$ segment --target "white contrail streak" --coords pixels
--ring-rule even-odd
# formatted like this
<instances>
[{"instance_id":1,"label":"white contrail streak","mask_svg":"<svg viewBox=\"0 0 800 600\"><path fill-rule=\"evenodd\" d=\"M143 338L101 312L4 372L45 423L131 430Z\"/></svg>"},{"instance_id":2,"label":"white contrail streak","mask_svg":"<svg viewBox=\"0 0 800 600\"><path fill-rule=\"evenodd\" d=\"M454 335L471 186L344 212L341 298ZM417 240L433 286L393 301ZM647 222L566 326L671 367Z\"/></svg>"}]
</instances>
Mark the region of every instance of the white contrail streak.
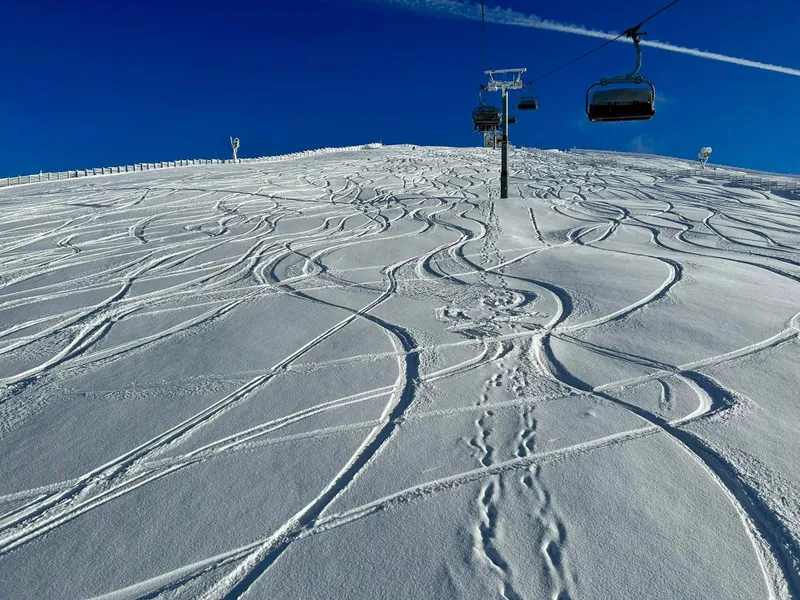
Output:
<instances>
[{"instance_id":1,"label":"white contrail streak","mask_svg":"<svg viewBox=\"0 0 800 600\"><path fill-rule=\"evenodd\" d=\"M578 25L567 24L539 18L535 15L528 15L514 10L497 7L487 8L485 12L486 21L497 24L541 29L610 40L615 38L620 34L591 29ZM480 20L480 6L467 1L453 0L368 0L374 3L377 2L390 4L413 11L440 15L460 19ZM687 55L800 77L800 69L780 66L671 44L654 40L646 41L642 40L641 45ZM623 37L617 41L630 43L629 39Z\"/></svg>"}]
</instances>

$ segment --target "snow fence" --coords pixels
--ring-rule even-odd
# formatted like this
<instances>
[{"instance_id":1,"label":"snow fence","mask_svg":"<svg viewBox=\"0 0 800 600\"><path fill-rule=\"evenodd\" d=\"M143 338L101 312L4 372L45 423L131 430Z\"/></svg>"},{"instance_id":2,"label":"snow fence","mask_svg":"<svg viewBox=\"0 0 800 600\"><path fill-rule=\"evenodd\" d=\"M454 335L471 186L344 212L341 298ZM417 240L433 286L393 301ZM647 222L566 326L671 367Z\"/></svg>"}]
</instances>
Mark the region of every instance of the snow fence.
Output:
<instances>
[{"instance_id":1,"label":"snow fence","mask_svg":"<svg viewBox=\"0 0 800 600\"><path fill-rule=\"evenodd\" d=\"M704 170L698 166L696 161L671 157L640 153L630 153L610 151L579 149L574 148L569 150L569 155L582 158L587 164L608 166L614 168L622 168L627 167L663 177L695 177L704 179L719 180L743 186L772 190L783 190L796 193L800 191L800 178L790 175L757 171L719 165L707 165ZM646 163L656 161L660 162L662 167Z\"/></svg>"},{"instance_id":2,"label":"snow fence","mask_svg":"<svg viewBox=\"0 0 800 600\"><path fill-rule=\"evenodd\" d=\"M181 160L152 163L137 163L130 165L74 170L59 172L41 172L37 174L0 178L0 188L16 185L104 175L145 171L157 169L216 164L230 164L234 163L233 159L185 159ZM338 147L330 147L303 151L280 155L251 158L240 158L238 162L243 163L276 162L324 154L372 149L378 149L382 147L383 143L370 143L356 146Z\"/></svg>"}]
</instances>

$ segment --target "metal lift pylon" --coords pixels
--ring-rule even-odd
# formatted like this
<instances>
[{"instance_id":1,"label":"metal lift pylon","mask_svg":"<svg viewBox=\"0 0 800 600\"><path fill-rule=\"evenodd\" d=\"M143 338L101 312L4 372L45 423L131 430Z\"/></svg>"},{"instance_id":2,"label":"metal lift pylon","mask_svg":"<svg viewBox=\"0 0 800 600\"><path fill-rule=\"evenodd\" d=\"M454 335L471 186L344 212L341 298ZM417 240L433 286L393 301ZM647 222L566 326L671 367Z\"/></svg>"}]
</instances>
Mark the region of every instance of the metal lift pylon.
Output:
<instances>
[{"instance_id":1,"label":"metal lift pylon","mask_svg":"<svg viewBox=\"0 0 800 600\"><path fill-rule=\"evenodd\" d=\"M484 87L487 91L502 91L502 135L500 139L501 147L501 161L500 196L502 200L508 198L508 145L509 141L508 124L509 111L508 100L508 91L522 89L524 85L522 81L522 75L527 68L516 68L512 69L504 69L488 70L484 72L490 80Z\"/></svg>"}]
</instances>

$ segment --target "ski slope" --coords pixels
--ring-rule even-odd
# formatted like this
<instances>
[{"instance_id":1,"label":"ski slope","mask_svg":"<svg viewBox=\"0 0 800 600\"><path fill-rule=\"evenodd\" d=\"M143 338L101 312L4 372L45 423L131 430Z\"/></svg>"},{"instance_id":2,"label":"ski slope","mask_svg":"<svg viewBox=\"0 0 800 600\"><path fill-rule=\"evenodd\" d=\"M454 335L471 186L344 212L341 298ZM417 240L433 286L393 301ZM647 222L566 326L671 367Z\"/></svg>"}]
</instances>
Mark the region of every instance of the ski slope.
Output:
<instances>
[{"instance_id":1,"label":"ski slope","mask_svg":"<svg viewBox=\"0 0 800 600\"><path fill-rule=\"evenodd\" d=\"M499 200L499 154L491 150L395 146L273 163L202 166L21 186L0 193L0 597L15 598L178 598L365 599L800 598L800 198L701 179L658 177L634 166L614 170L589 155L518 149L511 154L511 199ZM658 158L641 159L636 164L664 169Z\"/></svg>"}]
</instances>

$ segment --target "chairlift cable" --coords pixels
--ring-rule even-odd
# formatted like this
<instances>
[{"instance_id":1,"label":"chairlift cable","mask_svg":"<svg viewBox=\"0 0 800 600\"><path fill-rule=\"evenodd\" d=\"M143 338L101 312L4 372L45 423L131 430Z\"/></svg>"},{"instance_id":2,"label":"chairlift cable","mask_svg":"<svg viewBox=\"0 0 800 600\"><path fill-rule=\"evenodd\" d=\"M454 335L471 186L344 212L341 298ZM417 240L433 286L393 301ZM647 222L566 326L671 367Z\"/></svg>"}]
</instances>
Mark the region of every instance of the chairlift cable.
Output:
<instances>
[{"instance_id":1,"label":"chairlift cable","mask_svg":"<svg viewBox=\"0 0 800 600\"><path fill-rule=\"evenodd\" d=\"M666 10L678 2L680 0L674 0L669 3L648 17L639 23L637 27L641 27L645 23Z\"/></svg>"},{"instance_id":2,"label":"chairlift cable","mask_svg":"<svg viewBox=\"0 0 800 600\"><path fill-rule=\"evenodd\" d=\"M487 62L486 36L485 13L485 0L481 0L481 12L482 34L482 45L483 59L484 71L488 69Z\"/></svg>"},{"instance_id":3,"label":"chairlift cable","mask_svg":"<svg viewBox=\"0 0 800 600\"><path fill-rule=\"evenodd\" d=\"M616 41L625 35L624 32L614 38L607 41L591 50L590 50L570 61L538 77L533 79L531 83L537 82L559 71L568 67L595 52Z\"/></svg>"},{"instance_id":4,"label":"chairlift cable","mask_svg":"<svg viewBox=\"0 0 800 600\"><path fill-rule=\"evenodd\" d=\"M607 41L590 50L570 61L532 80L532 83L539 81L571 65L627 35L630 37L630 32L634 31L641 27L645 23L669 8L679 2L679 0L673 0L643 20L635 27L625 30L614 38Z\"/></svg>"}]
</instances>

